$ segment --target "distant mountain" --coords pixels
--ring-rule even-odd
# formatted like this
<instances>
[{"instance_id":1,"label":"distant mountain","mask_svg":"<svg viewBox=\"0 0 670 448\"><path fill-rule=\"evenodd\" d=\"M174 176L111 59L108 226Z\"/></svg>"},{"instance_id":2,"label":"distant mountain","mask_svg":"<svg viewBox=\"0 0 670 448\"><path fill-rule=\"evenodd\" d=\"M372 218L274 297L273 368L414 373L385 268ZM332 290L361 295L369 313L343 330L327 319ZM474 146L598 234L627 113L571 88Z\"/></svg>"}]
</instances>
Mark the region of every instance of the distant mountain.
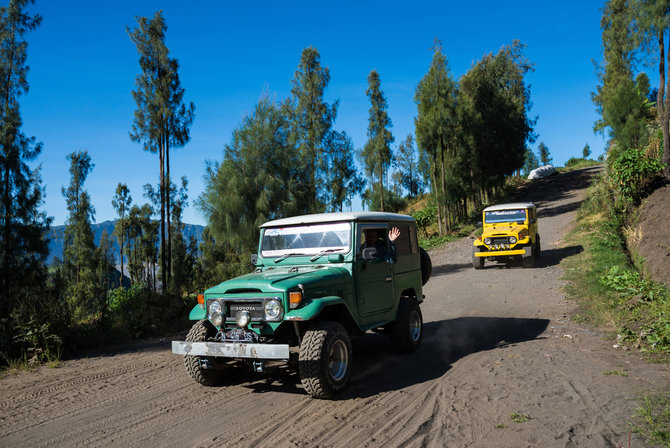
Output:
<instances>
[{"instance_id":1,"label":"distant mountain","mask_svg":"<svg viewBox=\"0 0 670 448\"><path fill-rule=\"evenodd\" d=\"M51 227L50 232L50 239L49 246L50 252L46 263L51 265L56 257L62 259L64 246L63 239L63 234L65 225ZM113 235L114 228L116 221L110 221L108 220L101 223L93 224L92 227L94 233L95 243L98 247L103 230L106 230L112 242L112 252L114 255L115 263L120 264L119 249L116 239ZM183 234L187 243L193 235L199 244L202 242L202 234L204 226L189 224L184 224L184 229Z\"/></svg>"}]
</instances>

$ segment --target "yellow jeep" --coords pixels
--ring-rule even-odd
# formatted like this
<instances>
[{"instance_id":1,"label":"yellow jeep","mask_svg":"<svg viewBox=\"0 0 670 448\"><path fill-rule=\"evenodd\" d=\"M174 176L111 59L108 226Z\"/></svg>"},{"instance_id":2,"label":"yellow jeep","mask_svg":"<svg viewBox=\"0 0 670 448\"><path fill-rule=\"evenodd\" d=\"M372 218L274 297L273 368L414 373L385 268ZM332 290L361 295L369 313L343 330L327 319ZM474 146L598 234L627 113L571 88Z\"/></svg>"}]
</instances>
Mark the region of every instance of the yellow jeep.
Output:
<instances>
[{"instance_id":1,"label":"yellow jeep","mask_svg":"<svg viewBox=\"0 0 670 448\"><path fill-rule=\"evenodd\" d=\"M475 269L482 269L486 258L493 260L499 259L507 261L521 256L523 267L535 267L537 258L541 255L540 238L538 230L536 205L529 202L501 204L488 207L483 210L483 221L479 225L484 227L482 235L474 241L472 261Z\"/></svg>"}]
</instances>

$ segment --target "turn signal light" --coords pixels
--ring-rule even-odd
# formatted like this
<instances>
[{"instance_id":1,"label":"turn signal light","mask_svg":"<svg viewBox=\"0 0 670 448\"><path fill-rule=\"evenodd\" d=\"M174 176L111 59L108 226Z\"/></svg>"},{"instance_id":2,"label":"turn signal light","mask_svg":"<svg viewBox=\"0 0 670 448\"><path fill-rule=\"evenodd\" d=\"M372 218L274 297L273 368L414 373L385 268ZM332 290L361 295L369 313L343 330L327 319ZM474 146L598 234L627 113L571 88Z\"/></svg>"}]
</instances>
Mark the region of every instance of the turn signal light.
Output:
<instances>
[{"instance_id":1,"label":"turn signal light","mask_svg":"<svg viewBox=\"0 0 670 448\"><path fill-rule=\"evenodd\" d=\"M204 307L204 302L205 304L204 298L204 294L198 294L197 297L197 302L203 309Z\"/></svg>"},{"instance_id":2,"label":"turn signal light","mask_svg":"<svg viewBox=\"0 0 670 448\"><path fill-rule=\"evenodd\" d=\"M302 301L302 292L297 291L295 292L290 292L289 295L289 301L290 307L291 309L296 308L299 306Z\"/></svg>"}]
</instances>

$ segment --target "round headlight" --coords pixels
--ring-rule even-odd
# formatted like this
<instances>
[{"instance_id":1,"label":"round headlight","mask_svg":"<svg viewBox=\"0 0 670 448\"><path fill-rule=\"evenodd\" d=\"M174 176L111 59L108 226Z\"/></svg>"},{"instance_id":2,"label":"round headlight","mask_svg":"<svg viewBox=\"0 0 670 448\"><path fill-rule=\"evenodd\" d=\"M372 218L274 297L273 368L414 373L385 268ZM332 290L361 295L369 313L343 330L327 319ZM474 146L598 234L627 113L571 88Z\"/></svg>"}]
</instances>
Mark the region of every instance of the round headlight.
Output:
<instances>
[{"instance_id":1,"label":"round headlight","mask_svg":"<svg viewBox=\"0 0 670 448\"><path fill-rule=\"evenodd\" d=\"M272 299L267 301L265 305L265 313L267 320L274 320L280 317L281 313L281 307L280 303L276 300Z\"/></svg>"},{"instance_id":2,"label":"round headlight","mask_svg":"<svg viewBox=\"0 0 670 448\"><path fill-rule=\"evenodd\" d=\"M221 326L223 319L223 314L221 304L217 301L213 300L209 302L208 309L208 317L211 322L217 327Z\"/></svg>"},{"instance_id":3,"label":"round headlight","mask_svg":"<svg viewBox=\"0 0 670 448\"><path fill-rule=\"evenodd\" d=\"M488 238L488 237L484 239L484 243L487 245L490 245L491 243L491 238Z\"/></svg>"},{"instance_id":4,"label":"round headlight","mask_svg":"<svg viewBox=\"0 0 670 448\"><path fill-rule=\"evenodd\" d=\"M510 236L509 239L510 244L515 244L517 242L517 238L513 236Z\"/></svg>"},{"instance_id":5,"label":"round headlight","mask_svg":"<svg viewBox=\"0 0 670 448\"><path fill-rule=\"evenodd\" d=\"M249 311L244 310L237 312L237 313L235 317L237 325L241 328L246 328L249 324L251 320L251 317Z\"/></svg>"}]
</instances>

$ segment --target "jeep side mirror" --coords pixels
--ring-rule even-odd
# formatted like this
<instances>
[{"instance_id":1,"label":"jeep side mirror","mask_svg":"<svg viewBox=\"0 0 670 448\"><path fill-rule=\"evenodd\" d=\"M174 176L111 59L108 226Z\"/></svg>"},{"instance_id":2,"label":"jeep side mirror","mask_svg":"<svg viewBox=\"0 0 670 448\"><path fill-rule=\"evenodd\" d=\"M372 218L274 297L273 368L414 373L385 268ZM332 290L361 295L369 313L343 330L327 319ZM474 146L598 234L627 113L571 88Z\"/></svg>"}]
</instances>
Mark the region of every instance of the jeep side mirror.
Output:
<instances>
[{"instance_id":1,"label":"jeep side mirror","mask_svg":"<svg viewBox=\"0 0 670 448\"><path fill-rule=\"evenodd\" d=\"M376 259L377 257L377 249L374 247L370 247L368 248L364 248L362 251L362 259L366 261L371 261Z\"/></svg>"},{"instance_id":2,"label":"jeep side mirror","mask_svg":"<svg viewBox=\"0 0 670 448\"><path fill-rule=\"evenodd\" d=\"M252 254L250 258L251 264L254 266L256 266L258 258L257 254Z\"/></svg>"}]
</instances>

